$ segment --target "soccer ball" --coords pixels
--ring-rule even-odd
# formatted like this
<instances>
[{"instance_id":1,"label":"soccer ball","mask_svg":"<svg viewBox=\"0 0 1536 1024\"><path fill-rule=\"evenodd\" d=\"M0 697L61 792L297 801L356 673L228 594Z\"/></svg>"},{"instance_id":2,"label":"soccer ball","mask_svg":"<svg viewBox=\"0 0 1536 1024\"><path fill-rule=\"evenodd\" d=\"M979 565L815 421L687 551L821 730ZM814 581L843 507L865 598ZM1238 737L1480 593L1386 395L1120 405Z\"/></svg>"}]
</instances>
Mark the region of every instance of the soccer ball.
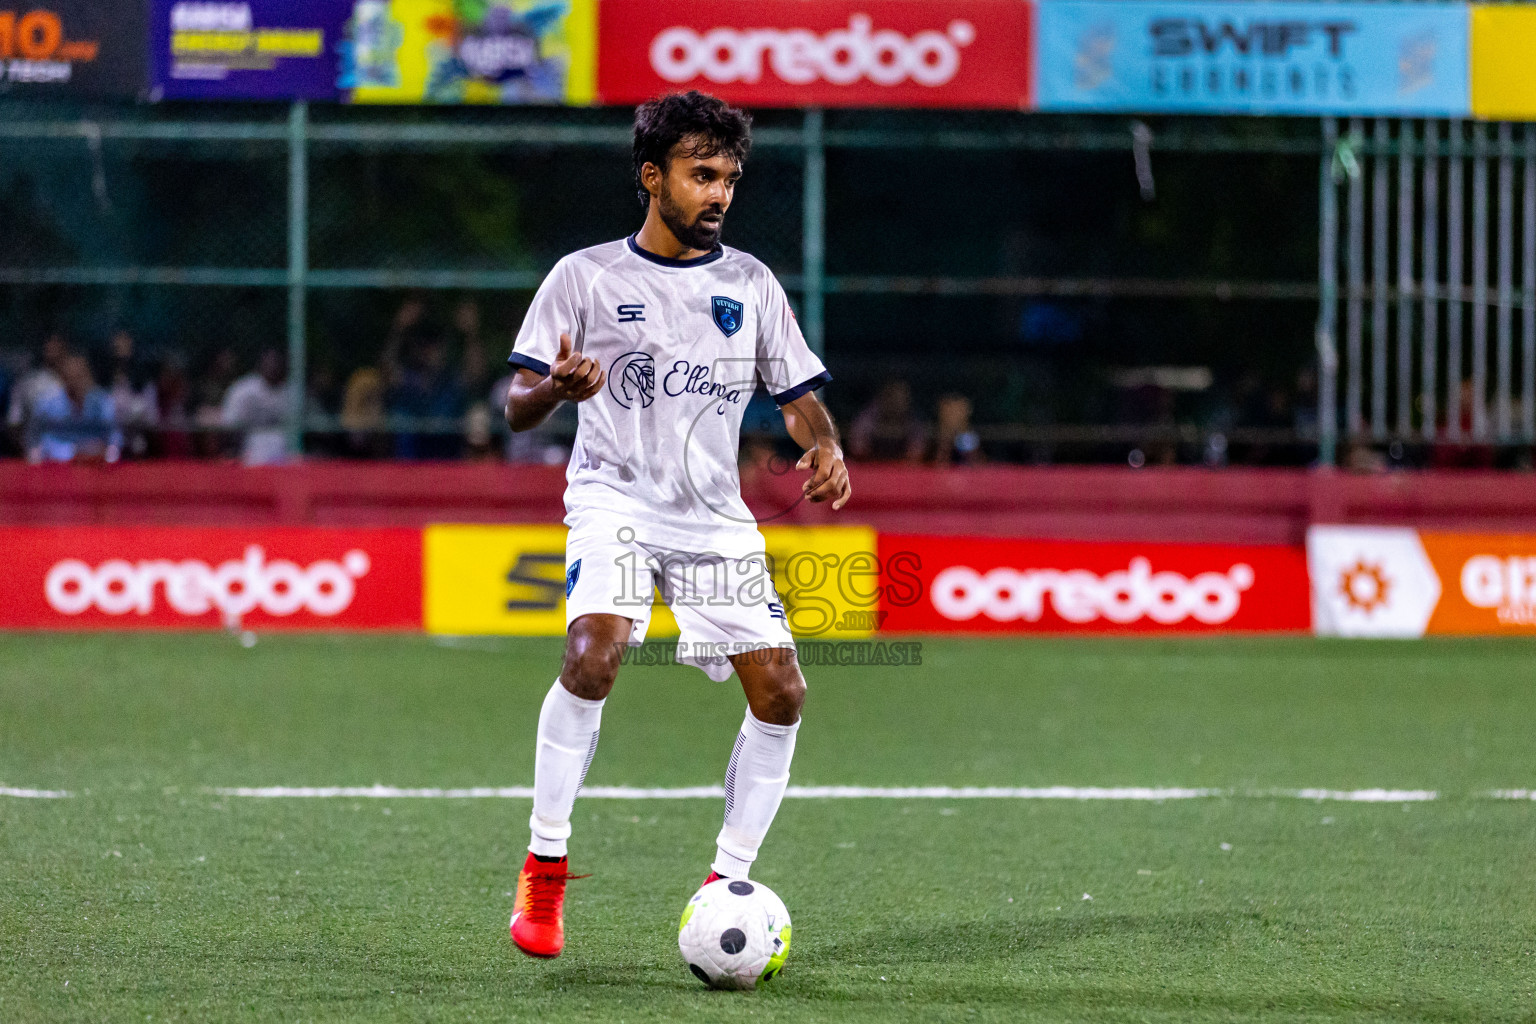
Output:
<instances>
[{"instance_id":1,"label":"soccer ball","mask_svg":"<svg viewBox=\"0 0 1536 1024\"><path fill-rule=\"evenodd\" d=\"M699 889L685 907L680 920L678 941L681 954L695 976L714 989L751 989L781 973L789 951L791 934L790 917L781 899L762 883L743 880L719 879Z\"/></svg>"}]
</instances>

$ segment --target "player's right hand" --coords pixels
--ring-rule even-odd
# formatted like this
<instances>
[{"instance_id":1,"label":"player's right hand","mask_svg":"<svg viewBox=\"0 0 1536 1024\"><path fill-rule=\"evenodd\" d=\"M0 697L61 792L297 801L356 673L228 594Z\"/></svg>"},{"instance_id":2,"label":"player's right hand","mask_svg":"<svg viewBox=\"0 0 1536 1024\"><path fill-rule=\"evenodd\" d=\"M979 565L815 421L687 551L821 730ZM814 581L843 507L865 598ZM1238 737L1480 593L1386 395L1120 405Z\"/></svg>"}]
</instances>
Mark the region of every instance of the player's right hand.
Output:
<instances>
[{"instance_id":1,"label":"player's right hand","mask_svg":"<svg viewBox=\"0 0 1536 1024\"><path fill-rule=\"evenodd\" d=\"M558 400L581 402L598 393L605 383L605 374L598 362L574 350L572 340L567 332L560 335L560 346L556 361L551 365L550 376L553 396Z\"/></svg>"}]
</instances>

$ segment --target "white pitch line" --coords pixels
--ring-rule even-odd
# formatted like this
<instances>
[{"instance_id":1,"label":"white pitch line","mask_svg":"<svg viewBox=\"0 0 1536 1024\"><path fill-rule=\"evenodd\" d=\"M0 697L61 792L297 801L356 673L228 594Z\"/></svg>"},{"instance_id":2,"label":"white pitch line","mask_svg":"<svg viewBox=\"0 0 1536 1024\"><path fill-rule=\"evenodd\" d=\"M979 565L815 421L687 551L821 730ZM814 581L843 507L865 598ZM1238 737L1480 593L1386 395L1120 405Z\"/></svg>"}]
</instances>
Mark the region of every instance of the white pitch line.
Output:
<instances>
[{"instance_id":1,"label":"white pitch line","mask_svg":"<svg viewBox=\"0 0 1536 1024\"><path fill-rule=\"evenodd\" d=\"M0 787L0 796L34 799L66 799L74 796L71 792L60 790L45 790L9 787Z\"/></svg>"},{"instance_id":2,"label":"white pitch line","mask_svg":"<svg viewBox=\"0 0 1536 1024\"><path fill-rule=\"evenodd\" d=\"M1437 791L1373 789L1354 790L1298 789L1239 790L1206 788L1150 787L903 787L789 786L785 795L788 799L980 799L1155 802L1225 797L1378 803L1426 802L1438 799ZM363 787L224 787L208 790L216 796L270 799L281 798L532 799L533 787L409 788L378 785ZM581 795L588 798L630 800L722 799L725 791L719 785L666 788L596 786L583 789Z\"/></svg>"},{"instance_id":3,"label":"white pitch line","mask_svg":"<svg viewBox=\"0 0 1536 1024\"><path fill-rule=\"evenodd\" d=\"M1492 790L1480 795L1492 799L1522 801L1536 801L1536 791L1524 789L1510 789L1506 790Z\"/></svg>"}]
</instances>

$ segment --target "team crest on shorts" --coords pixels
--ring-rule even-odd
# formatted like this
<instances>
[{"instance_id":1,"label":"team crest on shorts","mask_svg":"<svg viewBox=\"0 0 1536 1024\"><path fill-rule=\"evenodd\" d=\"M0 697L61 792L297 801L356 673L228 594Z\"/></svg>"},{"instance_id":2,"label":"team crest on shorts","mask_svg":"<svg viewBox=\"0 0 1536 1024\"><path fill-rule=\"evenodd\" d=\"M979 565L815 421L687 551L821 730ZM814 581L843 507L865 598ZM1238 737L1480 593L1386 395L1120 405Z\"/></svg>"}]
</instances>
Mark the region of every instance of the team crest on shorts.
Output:
<instances>
[{"instance_id":1,"label":"team crest on shorts","mask_svg":"<svg viewBox=\"0 0 1536 1024\"><path fill-rule=\"evenodd\" d=\"M714 321L726 337L731 337L740 330L743 322L744 307L741 302L724 296L712 296L712 311Z\"/></svg>"},{"instance_id":2,"label":"team crest on shorts","mask_svg":"<svg viewBox=\"0 0 1536 1024\"><path fill-rule=\"evenodd\" d=\"M565 590L567 598L569 598L579 578L581 563L581 559L577 558L571 565L566 575L566 585Z\"/></svg>"}]
</instances>

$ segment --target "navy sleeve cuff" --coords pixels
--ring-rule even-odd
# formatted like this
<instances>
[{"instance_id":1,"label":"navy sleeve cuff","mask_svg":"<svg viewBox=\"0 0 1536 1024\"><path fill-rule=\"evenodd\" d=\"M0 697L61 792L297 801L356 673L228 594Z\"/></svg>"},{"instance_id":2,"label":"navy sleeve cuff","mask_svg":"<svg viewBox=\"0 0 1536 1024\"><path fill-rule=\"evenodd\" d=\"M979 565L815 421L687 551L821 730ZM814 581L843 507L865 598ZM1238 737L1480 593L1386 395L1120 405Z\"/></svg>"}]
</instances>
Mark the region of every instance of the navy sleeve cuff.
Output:
<instances>
[{"instance_id":1,"label":"navy sleeve cuff","mask_svg":"<svg viewBox=\"0 0 1536 1024\"><path fill-rule=\"evenodd\" d=\"M782 407L804 395L819 388L833 379L828 371L823 370L822 372L780 394L773 396L777 405Z\"/></svg>"},{"instance_id":2,"label":"navy sleeve cuff","mask_svg":"<svg viewBox=\"0 0 1536 1024\"><path fill-rule=\"evenodd\" d=\"M550 368L549 364L520 353L512 352L507 359L508 364L515 367L527 368L543 376L548 376Z\"/></svg>"}]
</instances>

